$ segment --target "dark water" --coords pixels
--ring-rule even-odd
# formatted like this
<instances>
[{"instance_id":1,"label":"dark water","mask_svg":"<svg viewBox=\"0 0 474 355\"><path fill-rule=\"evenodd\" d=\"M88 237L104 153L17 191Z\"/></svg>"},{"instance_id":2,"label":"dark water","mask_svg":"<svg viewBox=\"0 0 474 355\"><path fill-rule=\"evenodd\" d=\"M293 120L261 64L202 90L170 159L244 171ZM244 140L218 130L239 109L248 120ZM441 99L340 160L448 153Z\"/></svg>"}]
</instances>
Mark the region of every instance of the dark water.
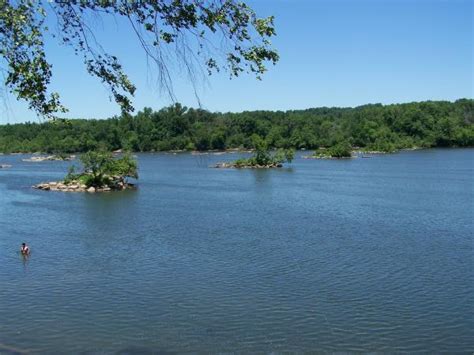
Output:
<instances>
[{"instance_id":1,"label":"dark water","mask_svg":"<svg viewBox=\"0 0 474 355\"><path fill-rule=\"evenodd\" d=\"M235 158L235 155L205 156L153 154L139 155L141 177L138 191L94 195L36 191L29 187L36 182L60 179L66 173L68 162L21 163L22 156L0 156L0 163L14 165L0 174L0 353L8 348L44 353L63 352L138 353L157 352L283 352L287 351L468 352L474 351L474 273L473 269L474 149L417 151L348 161L321 161L296 159L290 168L278 170L223 170L206 168L214 162ZM17 252L21 241L28 241L33 252L25 263Z\"/></svg>"}]
</instances>

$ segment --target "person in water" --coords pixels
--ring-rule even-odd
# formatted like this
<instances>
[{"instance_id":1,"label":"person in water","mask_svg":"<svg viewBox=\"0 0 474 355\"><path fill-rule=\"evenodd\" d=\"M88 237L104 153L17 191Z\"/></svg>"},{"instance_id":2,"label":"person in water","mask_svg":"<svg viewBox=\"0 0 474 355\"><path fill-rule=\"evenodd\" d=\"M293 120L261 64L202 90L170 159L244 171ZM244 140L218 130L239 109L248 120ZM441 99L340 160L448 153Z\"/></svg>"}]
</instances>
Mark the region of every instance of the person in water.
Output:
<instances>
[{"instance_id":1,"label":"person in water","mask_svg":"<svg viewBox=\"0 0 474 355\"><path fill-rule=\"evenodd\" d=\"M20 250L22 255L29 255L30 251L29 247L25 244L27 243L22 243L21 249Z\"/></svg>"}]
</instances>

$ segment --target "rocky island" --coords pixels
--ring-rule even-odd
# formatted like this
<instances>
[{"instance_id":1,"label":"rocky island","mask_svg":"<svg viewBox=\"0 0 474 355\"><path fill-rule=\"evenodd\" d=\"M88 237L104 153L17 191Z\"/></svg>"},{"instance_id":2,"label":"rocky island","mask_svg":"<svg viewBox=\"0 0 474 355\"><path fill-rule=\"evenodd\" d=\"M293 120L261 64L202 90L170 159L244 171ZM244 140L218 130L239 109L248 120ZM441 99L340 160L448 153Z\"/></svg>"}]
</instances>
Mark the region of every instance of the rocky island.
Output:
<instances>
[{"instance_id":1,"label":"rocky island","mask_svg":"<svg viewBox=\"0 0 474 355\"><path fill-rule=\"evenodd\" d=\"M331 147L327 148L320 148L315 151L312 155L304 156L302 158L309 159L349 159L357 157L357 156L353 154L351 145L343 142L344 143L339 143Z\"/></svg>"},{"instance_id":2,"label":"rocky island","mask_svg":"<svg viewBox=\"0 0 474 355\"><path fill-rule=\"evenodd\" d=\"M220 162L213 166L215 168L245 168L258 169L279 168L283 167L283 163L287 162L290 163L294 157L294 150L290 149L280 149L274 152L271 152L267 141L256 135L252 137L255 150L253 157L240 159L232 162Z\"/></svg>"},{"instance_id":3,"label":"rocky island","mask_svg":"<svg viewBox=\"0 0 474 355\"><path fill-rule=\"evenodd\" d=\"M84 170L77 174L75 165L70 167L69 172L63 181L44 182L33 186L33 188L46 191L79 192L90 192L88 193L118 191L135 188L134 184L128 182L128 177L138 179L137 166L136 161L128 152L119 158L114 158L111 152L107 152L100 151L96 152L89 152L82 155L80 159Z\"/></svg>"}]
</instances>

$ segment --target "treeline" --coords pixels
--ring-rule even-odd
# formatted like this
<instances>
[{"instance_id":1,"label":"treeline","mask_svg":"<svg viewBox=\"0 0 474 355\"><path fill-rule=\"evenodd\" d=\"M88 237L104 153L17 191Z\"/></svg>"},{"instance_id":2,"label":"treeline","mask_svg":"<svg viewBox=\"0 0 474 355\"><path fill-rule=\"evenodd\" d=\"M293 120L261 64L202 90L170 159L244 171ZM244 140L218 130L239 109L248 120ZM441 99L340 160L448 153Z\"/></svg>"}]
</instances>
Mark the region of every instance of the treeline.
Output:
<instances>
[{"instance_id":1,"label":"treeline","mask_svg":"<svg viewBox=\"0 0 474 355\"><path fill-rule=\"evenodd\" d=\"M5 153L16 152L33 152L62 153L83 152L99 149L115 150L124 149L135 151L198 150L240 148L253 148L253 136L257 135L265 140L270 147L280 148L313 149L320 147L331 147L342 143L371 150L386 151L414 147L458 147L474 146L474 99L460 99L455 102L437 101L387 105L377 104L366 105L353 108L319 108L290 111L257 111L237 113L214 113L200 109L187 108L177 104L156 112L147 108L133 116L125 115L104 120L86 120L82 119L58 120L41 123L6 124L0 126L0 151Z\"/></svg>"}]
</instances>

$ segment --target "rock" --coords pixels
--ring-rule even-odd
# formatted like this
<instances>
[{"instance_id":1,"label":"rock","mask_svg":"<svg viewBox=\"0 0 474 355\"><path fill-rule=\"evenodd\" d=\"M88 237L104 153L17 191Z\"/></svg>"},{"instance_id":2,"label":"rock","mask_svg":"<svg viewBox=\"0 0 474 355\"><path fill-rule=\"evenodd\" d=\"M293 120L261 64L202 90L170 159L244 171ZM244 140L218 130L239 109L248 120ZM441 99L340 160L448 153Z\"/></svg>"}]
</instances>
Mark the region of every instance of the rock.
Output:
<instances>
[{"instance_id":1,"label":"rock","mask_svg":"<svg viewBox=\"0 0 474 355\"><path fill-rule=\"evenodd\" d=\"M215 168L232 168L237 167L232 163L220 162L213 166Z\"/></svg>"},{"instance_id":2,"label":"rock","mask_svg":"<svg viewBox=\"0 0 474 355\"><path fill-rule=\"evenodd\" d=\"M86 191L90 193L95 193L96 191L97 190L93 187L89 187Z\"/></svg>"},{"instance_id":3,"label":"rock","mask_svg":"<svg viewBox=\"0 0 474 355\"><path fill-rule=\"evenodd\" d=\"M35 188L43 190L50 190L50 186L46 183L44 183L34 186Z\"/></svg>"},{"instance_id":4,"label":"rock","mask_svg":"<svg viewBox=\"0 0 474 355\"><path fill-rule=\"evenodd\" d=\"M66 157L55 155L51 155L47 156L33 156L30 158L22 159L22 161L29 162L34 162L53 161L70 161L76 159L75 155L66 156Z\"/></svg>"}]
</instances>

